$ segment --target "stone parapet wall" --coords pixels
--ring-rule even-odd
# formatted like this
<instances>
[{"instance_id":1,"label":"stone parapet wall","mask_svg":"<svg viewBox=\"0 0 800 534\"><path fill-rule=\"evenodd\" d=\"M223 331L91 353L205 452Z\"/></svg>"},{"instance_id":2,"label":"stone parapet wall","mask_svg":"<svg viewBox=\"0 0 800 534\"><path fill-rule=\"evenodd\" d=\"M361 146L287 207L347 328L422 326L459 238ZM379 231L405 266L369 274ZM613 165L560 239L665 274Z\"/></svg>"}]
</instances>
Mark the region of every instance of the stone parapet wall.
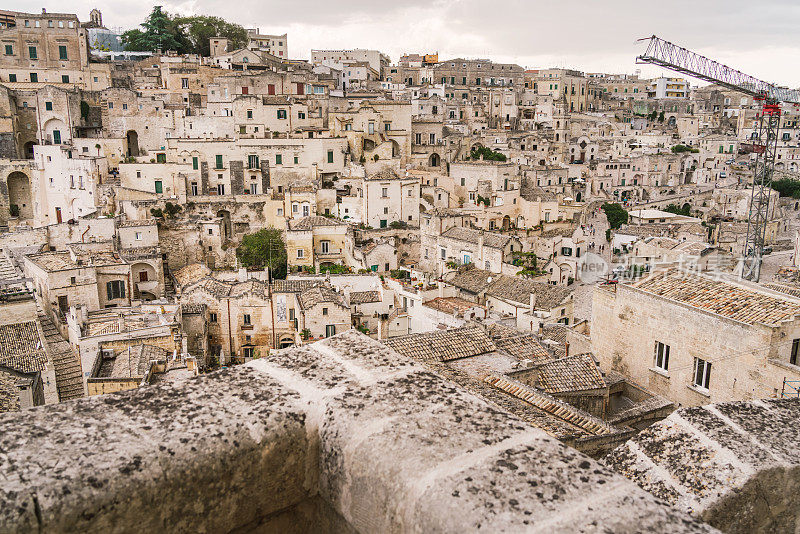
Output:
<instances>
[{"instance_id":1,"label":"stone parapet wall","mask_svg":"<svg viewBox=\"0 0 800 534\"><path fill-rule=\"evenodd\" d=\"M662 421L647 429L607 456L604 462L659 498L703 520L725 532L736 533L767 532L800 532L800 458L797 453L800 440L800 400L794 398L724 403L678 410Z\"/></svg>"},{"instance_id":2,"label":"stone parapet wall","mask_svg":"<svg viewBox=\"0 0 800 534\"><path fill-rule=\"evenodd\" d=\"M710 527L661 502L629 480L366 336L350 331L311 345L284 350L242 366L173 384L152 386L0 416L0 532L33 531L167 531L202 532L239 531L404 532L633 532L714 532Z\"/></svg>"}]
</instances>

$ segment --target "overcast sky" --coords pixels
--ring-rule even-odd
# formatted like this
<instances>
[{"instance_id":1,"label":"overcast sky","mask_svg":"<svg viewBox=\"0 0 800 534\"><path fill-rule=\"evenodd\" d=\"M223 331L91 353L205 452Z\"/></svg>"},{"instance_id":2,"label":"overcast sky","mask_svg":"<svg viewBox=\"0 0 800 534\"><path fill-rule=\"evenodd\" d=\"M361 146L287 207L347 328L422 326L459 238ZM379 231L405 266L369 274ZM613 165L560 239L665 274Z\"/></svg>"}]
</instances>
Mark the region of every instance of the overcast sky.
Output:
<instances>
[{"instance_id":1,"label":"overcast sky","mask_svg":"<svg viewBox=\"0 0 800 534\"><path fill-rule=\"evenodd\" d=\"M800 0L674 0L670 1L580 0L566 3L540 0L401 0L387 3L378 0L174 0L161 3L168 12L217 15L247 27L259 27L263 33L287 33L291 58L309 58L310 48L367 48L383 50L395 62L401 54L438 52L441 60L453 57L487 58L505 62L514 62L529 68L568 67L590 72L633 72L640 67L644 75L656 75L667 72L650 66L635 66L635 56L644 49L635 39L655 34L765 80L783 85L800 86ZM4 9L39 13L43 6L50 11L64 11L66 5L84 21L93 7L101 9L106 27L132 28L142 21L153 5L137 0L76 0L66 3L6 0Z\"/></svg>"}]
</instances>

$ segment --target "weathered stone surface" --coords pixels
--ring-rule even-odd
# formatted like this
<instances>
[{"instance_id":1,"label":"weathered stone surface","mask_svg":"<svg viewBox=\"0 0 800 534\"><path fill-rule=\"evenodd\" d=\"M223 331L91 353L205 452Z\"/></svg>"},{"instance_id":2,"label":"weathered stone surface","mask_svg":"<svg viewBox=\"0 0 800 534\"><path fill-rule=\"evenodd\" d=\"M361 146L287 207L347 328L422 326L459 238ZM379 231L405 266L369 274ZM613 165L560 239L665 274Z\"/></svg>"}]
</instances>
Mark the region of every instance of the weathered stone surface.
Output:
<instances>
[{"instance_id":1,"label":"weathered stone surface","mask_svg":"<svg viewBox=\"0 0 800 534\"><path fill-rule=\"evenodd\" d=\"M0 531L80 531L303 532L461 532L474 530L517 532L712 532L708 525L660 502L627 479L379 343L352 331L313 345L280 351L237 369L211 374L169 387L152 387L36 409L0 417Z\"/></svg>"},{"instance_id":2,"label":"weathered stone surface","mask_svg":"<svg viewBox=\"0 0 800 534\"><path fill-rule=\"evenodd\" d=\"M320 438L320 495L359 532L387 532L528 531L636 531L641 528L678 532L705 532L713 530L671 508L664 507L651 496L603 466L496 407L489 404L382 345L351 331L304 348L284 351L251 364L299 393L313 410L307 421Z\"/></svg>"},{"instance_id":3,"label":"weathered stone surface","mask_svg":"<svg viewBox=\"0 0 800 534\"><path fill-rule=\"evenodd\" d=\"M268 377L245 367L189 380L178 388L155 386L0 416L0 532L56 532L167 531L216 532L230 529L304 500L311 493L304 480L308 451L303 412L296 408L297 394L286 390Z\"/></svg>"},{"instance_id":4,"label":"weathered stone surface","mask_svg":"<svg viewBox=\"0 0 800 534\"><path fill-rule=\"evenodd\" d=\"M797 445L800 441L800 402L796 399L783 399L728 403L683 409L643 432L605 458L604 462L658 497L726 532L793 532L800 530L800 460L797 455Z\"/></svg>"}]
</instances>

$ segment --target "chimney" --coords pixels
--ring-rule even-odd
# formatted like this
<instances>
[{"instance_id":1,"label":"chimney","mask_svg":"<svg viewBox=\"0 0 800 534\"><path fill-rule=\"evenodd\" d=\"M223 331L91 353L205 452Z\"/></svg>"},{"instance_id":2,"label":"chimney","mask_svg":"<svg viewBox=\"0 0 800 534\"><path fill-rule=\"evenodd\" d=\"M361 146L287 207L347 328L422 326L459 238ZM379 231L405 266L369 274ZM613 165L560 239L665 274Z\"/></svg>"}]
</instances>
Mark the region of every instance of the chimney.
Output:
<instances>
[{"instance_id":1,"label":"chimney","mask_svg":"<svg viewBox=\"0 0 800 534\"><path fill-rule=\"evenodd\" d=\"M125 325L124 316L121 312L117 317L119 330L120 333L125 332Z\"/></svg>"},{"instance_id":2,"label":"chimney","mask_svg":"<svg viewBox=\"0 0 800 534\"><path fill-rule=\"evenodd\" d=\"M565 357L569 357L569 342L565 342Z\"/></svg>"},{"instance_id":3,"label":"chimney","mask_svg":"<svg viewBox=\"0 0 800 534\"><path fill-rule=\"evenodd\" d=\"M529 296L529 312L532 316L534 313L536 296L535 293L530 293Z\"/></svg>"},{"instance_id":4,"label":"chimney","mask_svg":"<svg viewBox=\"0 0 800 534\"><path fill-rule=\"evenodd\" d=\"M539 336L543 336L544 324L543 322L539 322L539 326L538 331Z\"/></svg>"}]
</instances>

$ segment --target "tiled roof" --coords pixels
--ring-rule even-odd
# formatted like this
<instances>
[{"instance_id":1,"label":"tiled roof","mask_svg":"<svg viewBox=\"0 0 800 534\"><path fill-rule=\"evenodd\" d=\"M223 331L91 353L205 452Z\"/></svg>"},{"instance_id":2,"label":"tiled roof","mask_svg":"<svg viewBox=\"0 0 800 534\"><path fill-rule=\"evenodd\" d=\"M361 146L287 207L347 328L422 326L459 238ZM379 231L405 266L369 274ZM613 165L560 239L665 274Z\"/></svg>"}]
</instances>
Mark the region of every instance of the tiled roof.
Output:
<instances>
[{"instance_id":1,"label":"tiled roof","mask_svg":"<svg viewBox=\"0 0 800 534\"><path fill-rule=\"evenodd\" d=\"M299 301L302 308L306 310L320 303L333 303L346 308L346 303L345 303L342 295L331 288L327 286L318 285L308 289L299 295Z\"/></svg>"},{"instance_id":2,"label":"tiled roof","mask_svg":"<svg viewBox=\"0 0 800 534\"><path fill-rule=\"evenodd\" d=\"M443 280L449 284L474 294L478 294L484 292L488 295L522 304L528 304L530 300L530 293L535 295L535 309L542 310L549 310L560 305L572 295L572 290L566 286L554 285L530 280L525 278L503 275L470 266L465 266L456 271L445 274Z\"/></svg>"},{"instance_id":3,"label":"tiled roof","mask_svg":"<svg viewBox=\"0 0 800 534\"><path fill-rule=\"evenodd\" d=\"M525 402L533 405L547 413L578 427L593 435L601 435L615 433L615 429L600 419L593 416L586 412L557 399L544 392L535 389L510 378L492 374L484 378L485 382Z\"/></svg>"},{"instance_id":4,"label":"tiled roof","mask_svg":"<svg viewBox=\"0 0 800 534\"><path fill-rule=\"evenodd\" d=\"M244 282L235 283L231 288L229 295L230 297L253 296L257 296L263 298L267 298L268 291L267 290L267 283L256 279L250 279Z\"/></svg>"},{"instance_id":5,"label":"tiled roof","mask_svg":"<svg viewBox=\"0 0 800 534\"><path fill-rule=\"evenodd\" d=\"M500 249L504 249L508 244L512 237L499 234L482 231L464 227L452 227L442 233L442 237L477 244L483 232L483 242L485 247Z\"/></svg>"},{"instance_id":6,"label":"tiled roof","mask_svg":"<svg viewBox=\"0 0 800 534\"><path fill-rule=\"evenodd\" d=\"M202 304L181 304L181 313L184 315L188 315L192 314L195 315L204 313L208 305L200 303Z\"/></svg>"},{"instance_id":7,"label":"tiled roof","mask_svg":"<svg viewBox=\"0 0 800 534\"><path fill-rule=\"evenodd\" d=\"M529 359L538 365L552 360L552 357L546 349L541 344L534 334L522 331L496 323L492 323L487 326L487 332L499 349L520 360Z\"/></svg>"},{"instance_id":8,"label":"tiled roof","mask_svg":"<svg viewBox=\"0 0 800 534\"><path fill-rule=\"evenodd\" d=\"M777 283L764 283L763 286L769 289L790 295L796 297L800 298L800 286L796 285L785 284Z\"/></svg>"},{"instance_id":9,"label":"tiled roof","mask_svg":"<svg viewBox=\"0 0 800 534\"><path fill-rule=\"evenodd\" d=\"M63 338L50 318L39 308L36 313L55 369L56 384L60 401L78 398L84 396L83 380L80 361L78 356L74 354L68 342Z\"/></svg>"},{"instance_id":10,"label":"tiled roof","mask_svg":"<svg viewBox=\"0 0 800 534\"><path fill-rule=\"evenodd\" d=\"M444 313L452 314L457 313L462 313L476 307L484 308L479 304L456 297L438 297L423 303L423 305Z\"/></svg>"},{"instance_id":11,"label":"tiled roof","mask_svg":"<svg viewBox=\"0 0 800 534\"><path fill-rule=\"evenodd\" d=\"M560 324L550 324L544 326L542 336L543 339L551 340L561 344L564 344L566 340L567 326Z\"/></svg>"},{"instance_id":12,"label":"tiled roof","mask_svg":"<svg viewBox=\"0 0 800 534\"><path fill-rule=\"evenodd\" d=\"M210 276L207 277L197 282L194 288L201 289L208 293L214 297L219 298L228 296L232 288L232 284L224 282Z\"/></svg>"},{"instance_id":13,"label":"tiled roof","mask_svg":"<svg viewBox=\"0 0 800 534\"><path fill-rule=\"evenodd\" d=\"M305 231L313 229L314 227L333 226L347 226L347 223L338 219L321 216L312 216L314 215L296 219L289 219L288 224L289 230L298 231Z\"/></svg>"},{"instance_id":14,"label":"tiled roof","mask_svg":"<svg viewBox=\"0 0 800 534\"><path fill-rule=\"evenodd\" d=\"M320 280L302 280L295 279L291 280L273 280L273 292L278 293L301 293L310 288L321 284Z\"/></svg>"},{"instance_id":15,"label":"tiled roof","mask_svg":"<svg viewBox=\"0 0 800 534\"><path fill-rule=\"evenodd\" d=\"M28 321L28 322L0 325L0 365L7 367L19 372L28 373L33 373L41 371L46 367L47 357L43 342L40 338L36 321Z\"/></svg>"},{"instance_id":16,"label":"tiled roof","mask_svg":"<svg viewBox=\"0 0 800 534\"><path fill-rule=\"evenodd\" d=\"M675 269L670 269L654 273L650 276L631 285L640 290L748 324L762 323L769 325L776 325L782 321L789 320L800 314L800 304L725 281L714 280L704 276Z\"/></svg>"},{"instance_id":17,"label":"tiled roof","mask_svg":"<svg viewBox=\"0 0 800 534\"><path fill-rule=\"evenodd\" d=\"M596 362L590 354L580 354L550 361L537 367L538 374L537 379L537 387L551 394L591 390L605 388L606 384Z\"/></svg>"},{"instance_id":18,"label":"tiled roof","mask_svg":"<svg viewBox=\"0 0 800 534\"><path fill-rule=\"evenodd\" d=\"M444 281L449 284L469 292L476 294L483 292L489 285L494 280L500 275L485 270L474 268L461 267L457 271L446 273L443 277Z\"/></svg>"},{"instance_id":19,"label":"tiled roof","mask_svg":"<svg viewBox=\"0 0 800 534\"><path fill-rule=\"evenodd\" d=\"M477 327L468 327L457 329L401 336L387 339L384 343L391 348L403 355L423 361L434 361L443 362L497 351L496 345L482 329Z\"/></svg>"},{"instance_id":20,"label":"tiled roof","mask_svg":"<svg viewBox=\"0 0 800 534\"><path fill-rule=\"evenodd\" d=\"M350 304L361 304L370 303L381 302L381 297L379 291L355 291L350 293Z\"/></svg>"},{"instance_id":21,"label":"tiled roof","mask_svg":"<svg viewBox=\"0 0 800 534\"><path fill-rule=\"evenodd\" d=\"M548 284L543 282L538 282L519 277L500 275L486 290L485 294L519 303L528 304L531 293L535 295L534 308L540 310L549 310L562 304L572 293L572 289L565 286Z\"/></svg>"},{"instance_id":22,"label":"tiled roof","mask_svg":"<svg viewBox=\"0 0 800 534\"><path fill-rule=\"evenodd\" d=\"M173 277L179 286L183 287L189 284L197 281L209 275L211 271L208 267L200 263L192 263L194 264L189 264L179 269L173 273Z\"/></svg>"}]
</instances>

